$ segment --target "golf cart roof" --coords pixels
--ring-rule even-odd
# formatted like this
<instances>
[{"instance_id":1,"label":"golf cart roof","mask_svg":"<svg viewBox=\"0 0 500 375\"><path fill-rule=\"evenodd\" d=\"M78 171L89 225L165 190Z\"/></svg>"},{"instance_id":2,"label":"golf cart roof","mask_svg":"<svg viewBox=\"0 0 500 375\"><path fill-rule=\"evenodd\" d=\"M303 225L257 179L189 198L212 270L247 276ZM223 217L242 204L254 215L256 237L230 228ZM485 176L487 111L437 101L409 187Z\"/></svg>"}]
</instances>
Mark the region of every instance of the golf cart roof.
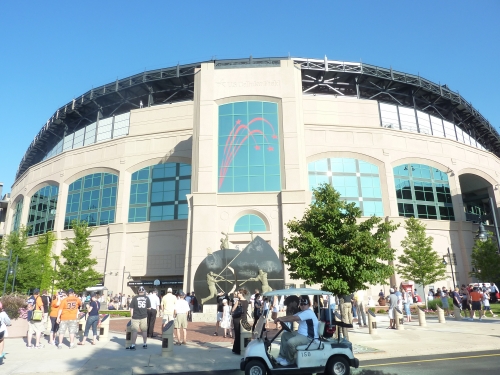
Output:
<instances>
[{"instance_id":1,"label":"golf cart roof","mask_svg":"<svg viewBox=\"0 0 500 375\"><path fill-rule=\"evenodd\" d=\"M298 295L329 295L333 294L332 292L315 289L309 288L289 288L291 289L272 290L274 291L267 292L262 295L265 297L281 296Z\"/></svg>"}]
</instances>

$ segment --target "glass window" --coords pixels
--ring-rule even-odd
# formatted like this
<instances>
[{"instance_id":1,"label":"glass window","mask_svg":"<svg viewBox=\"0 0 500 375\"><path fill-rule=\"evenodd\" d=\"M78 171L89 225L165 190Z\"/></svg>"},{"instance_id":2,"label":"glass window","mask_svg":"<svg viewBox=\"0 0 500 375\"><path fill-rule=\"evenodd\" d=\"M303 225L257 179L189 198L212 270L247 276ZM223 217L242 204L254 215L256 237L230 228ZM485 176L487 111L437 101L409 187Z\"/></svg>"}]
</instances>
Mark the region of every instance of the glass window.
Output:
<instances>
[{"instance_id":1,"label":"glass window","mask_svg":"<svg viewBox=\"0 0 500 375\"><path fill-rule=\"evenodd\" d=\"M117 191L118 175L107 173L97 173L85 176L73 182L69 187L69 192L67 201L64 228L71 229L71 221L75 220L87 222L89 226L104 225L114 223L115 215Z\"/></svg>"},{"instance_id":2,"label":"glass window","mask_svg":"<svg viewBox=\"0 0 500 375\"><path fill-rule=\"evenodd\" d=\"M218 189L219 193L233 192L281 191L280 146L278 112L278 103L254 101L231 103L219 106L219 122L218 163L219 167L218 178Z\"/></svg>"},{"instance_id":3,"label":"glass window","mask_svg":"<svg viewBox=\"0 0 500 375\"><path fill-rule=\"evenodd\" d=\"M251 232L249 231L257 232L261 232L268 231L264 222L259 216L252 214L248 214L239 218L235 224L234 232Z\"/></svg>"},{"instance_id":4,"label":"glass window","mask_svg":"<svg viewBox=\"0 0 500 375\"><path fill-rule=\"evenodd\" d=\"M21 198L16 204L14 208L14 213L13 211L11 230L12 231L14 232L18 230L20 226L20 222L23 208L23 198Z\"/></svg>"},{"instance_id":5,"label":"glass window","mask_svg":"<svg viewBox=\"0 0 500 375\"><path fill-rule=\"evenodd\" d=\"M396 193L398 204L399 215L405 217L411 217L444 220L455 220L447 174L440 170L426 165L418 164L407 164L394 167Z\"/></svg>"},{"instance_id":6,"label":"glass window","mask_svg":"<svg viewBox=\"0 0 500 375\"><path fill-rule=\"evenodd\" d=\"M31 197L30 204L29 218L28 219L27 225L29 229L28 234L30 236L42 234L48 231L52 231L53 229L55 216L57 208L58 190L58 186L49 185L39 190Z\"/></svg>"},{"instance_id":7,"label":"glass window","mask_svg":"<svg viewBox=\"0 0 500 375\"><path fill-rule=\"evenodd\" d=\"M132 174L129 214L128 222L136 222L187 219L188 215L187 195L191 193L191 165L180 163L165 163L146 167Z\"/></svg>"},{"instance_id":8,"label":"glass window","mask_svg":"<svg viewBox=\"0 0 500 375\"><path fill-rule=\"evenodd\" d=\"M383 216L382 194L381 192L379 171L377 166L361 160L350 158L330 158L319 160L308 164L308 168L309 186L311 190L322 183L329 183L340 193L342 198L348 202L353 203L362 210L364 216Z\"/></svg>"}]
</instances>

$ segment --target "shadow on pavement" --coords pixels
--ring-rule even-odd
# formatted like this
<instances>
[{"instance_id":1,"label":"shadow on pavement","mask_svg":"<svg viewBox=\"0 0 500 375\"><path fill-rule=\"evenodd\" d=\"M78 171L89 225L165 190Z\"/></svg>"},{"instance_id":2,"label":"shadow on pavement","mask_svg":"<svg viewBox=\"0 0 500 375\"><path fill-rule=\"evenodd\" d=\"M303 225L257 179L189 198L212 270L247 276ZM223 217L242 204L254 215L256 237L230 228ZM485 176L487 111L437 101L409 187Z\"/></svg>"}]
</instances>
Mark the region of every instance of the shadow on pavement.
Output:
<instances>
[{"instance_id":1,"label":"shadow on pavement","mask_svg":"<svg viewBox=\"0 0 500 375\"><path fill-rule=\"evenodd\" d=\"M364 369L360 370L354 370L352 371L353 375L396 375L398 374L393 374L391 373L378 370L375 370Z\"/></svg>"}]
</instances>

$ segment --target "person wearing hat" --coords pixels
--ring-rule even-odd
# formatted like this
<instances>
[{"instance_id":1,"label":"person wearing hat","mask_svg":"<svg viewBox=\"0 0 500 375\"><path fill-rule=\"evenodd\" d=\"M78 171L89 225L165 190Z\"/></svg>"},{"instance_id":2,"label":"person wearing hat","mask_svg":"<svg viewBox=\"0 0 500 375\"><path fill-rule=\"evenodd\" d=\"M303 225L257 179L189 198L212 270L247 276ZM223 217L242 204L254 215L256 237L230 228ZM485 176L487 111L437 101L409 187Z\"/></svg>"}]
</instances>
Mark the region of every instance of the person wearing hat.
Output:
<instances>
[{"instance_id":1,"label":"person wearing hat","mask_svg":"<svg viewBox=\"0 0 500 375\"><path fill-rule=\"evenodd\" d=\"M28 311L27 318L29 326L28 330L27 339L27 344L28 348L34 348L31 344L33 332L34 334L35 332L36 340L34 349L35 348L39 349L44 347L44 345L40 343L41 332L42 333L44 329L44 321L36 321L32 320L34 310L40 310L44 312L43 302L40 296L40 291L38 288L34 290L32 296L29 297L27 301L28 307Z\"/></svg>"},{"instance_id":2,"label":"person wearing hat","mask_svg":"<svg viewBox=\"0 0 500 375\"><path fill-rule=\"evenodd\" d=\"M280 351L277 360L280 365L285 366L291 365L295 360L295 355L297 351L297 346L311 343L311 339L319 338L317 330L318 320L311 307L309 296L301 294L299 302L300 310L297 314L277 318L273 321L277 324L278 320L283 323L292 322L298 322L298 330L293 332L283 332L281 338Z\"/></svg>"},{"instance_id":3,"label":"person wearing hat","mask_svg":"<svg viewBox=\"0 0 500 375\"><path fill-rule=\"evenodd\" d=\"M85 345L89 333L91 326L93 335L92 340L92 345L96 345L97 335L97 327L99 320L100 301L98 302L95 292L90 292L90 301L87 306L88 315L87 317L84 335L78 345Z\"/></svg>"},{"instance_id":4,"label":"person wearing hat","mask_svg":"<svg viewBox=\"0 0 500 375\"><path fill-rule=\"evenodd\" d=\"M130 304L131 324L131 343L129 347L126 347L126 349L131 350L136 350L135 344L136 342L138 331L140 328L143 339L143 349L147 349L147 328L148 330L147 321L148 311L151 307L151 301L146 295L145 289L141 285L138 290L139 295L133 297Z\"/></svg>"},{"instance_id":5,"label":"person wearing hat","mask_svg":"<svg viewBox=\"0 0 500 375\"><path fill-rule=\"evenodd\" d=\"M189 311L190 313L190 308L188 303L185 299L185 294L182 290L179 293L179 298L176 302L174 306L174 326L176 334L178 340L176 345L186 344L187 336L187 318ZM181 330L182 328L184 340L181 340Z\"/></svg>"},{"instance_id":6,"label":"person wearing hat","mask_svg":"<svg viewBox=\"0 0 500 375\"><path fill-rule=\"evenodd\" d=\"M174 320L174 306L177 300L177 299L172 293L172 288L168 288L167 290L167 294L164 295L162 299L161 305L161 309L163 316L162 323L162 327L163 327L169 322L173 320Z\"/></svg>"},{"instance_id":7,"label":"person wearing hat","mask_svg":"<svg viewBox=\"0 0 500 375\"><path fill-rule=\"evenodd\" d=\"M70 343L69 348L72 349L76 348L76 343L74 343L75 335L78 331L78 315L79 309L82 305L82 300L75 295L74 289L70 288L68 291L68 295L65 299L61 301L56 321L59 325L59 339L58 350L63 348L64 335L67 329L69 333Z\"/></svg>"}]
</instances>

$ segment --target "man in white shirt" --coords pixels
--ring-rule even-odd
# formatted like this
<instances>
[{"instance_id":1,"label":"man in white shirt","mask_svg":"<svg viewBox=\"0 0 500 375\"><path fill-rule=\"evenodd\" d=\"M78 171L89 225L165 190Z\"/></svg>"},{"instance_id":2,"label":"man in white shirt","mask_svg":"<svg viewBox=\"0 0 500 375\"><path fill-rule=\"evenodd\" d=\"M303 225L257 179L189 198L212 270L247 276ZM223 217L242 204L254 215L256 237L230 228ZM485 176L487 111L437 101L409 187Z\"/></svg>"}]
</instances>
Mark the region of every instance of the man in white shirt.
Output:
<instances>
[{"instance_id":1,"label":"man in white shirt","mask_svg":"<svg viewBox=\"0 0 500 375\"><path fill-rule=\"evenodd\" d=\"M177 300L177 299L172 293L172 288L168 288L167 290L167 294L162 298L161 307L163 315L163 326L170 321L174 320L174 306Z\"/></svg>"},{"instance_id":2,"label":"man in white shirt","mask_svg":"<svg viewBox=\"0 0 500 375\"><path fill-rule=\"evenodd\" d=\"M176 302L174 306L174 327L176 332L177 340L176 345L186 344L187 336L187 316L190 310L189 305L185 298L185 293L181 291L179 294L179 298ZM184 340L181 340L181 328L183 332Z\"/></svg>"},{"instance_id":3,"label":"man in white shirt","mask_svg":"<svg viewBox=\"0 0 500 375\"><path fill-rule=\"evenodd\" d=\"M297 346L311 343L312 339L319 337L317 332L318 320L314 312L311 308L309 296L305 295L300 296L299 304L301 311L295 314L275 319L275 324L279 321L284 322L298 322L299 326L297 332L283 332L281 338L280 352L277 361L283 366L287 366L291 364L295 361L295 355L297 351Z\"/></svg>"},{"instance_id":4,"label":"man in white shirt","mask_svg":"<svg viewBox=\"0 0 500 375\"><path fill-rule=\"evenodd\" d=\"M156 319L158 307L160 306L160 302L159 298L157 294L157 290L154 290L153 292L148 295L151 304L151 308L147 311L147 323L148 327L147 332L147 336L152 338L155 337L154 332L154 327Z\"/></svg>"}]
</instances>

